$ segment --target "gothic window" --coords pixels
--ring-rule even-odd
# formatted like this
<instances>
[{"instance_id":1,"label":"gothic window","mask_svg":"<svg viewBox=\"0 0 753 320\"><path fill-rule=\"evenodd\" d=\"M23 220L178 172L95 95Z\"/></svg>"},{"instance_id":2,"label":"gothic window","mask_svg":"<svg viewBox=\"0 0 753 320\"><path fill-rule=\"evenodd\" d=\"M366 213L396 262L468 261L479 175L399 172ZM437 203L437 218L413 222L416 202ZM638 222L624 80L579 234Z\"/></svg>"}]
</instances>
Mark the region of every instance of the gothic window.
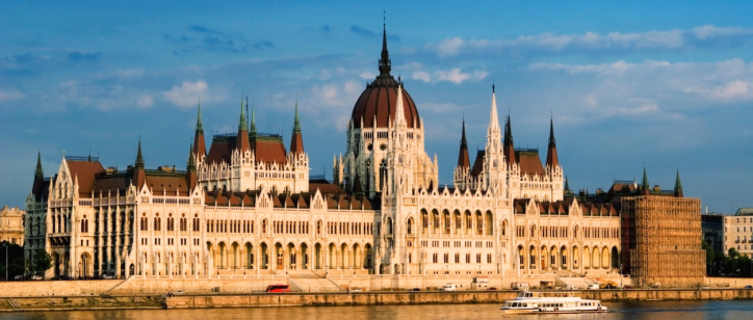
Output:
<instances>
[{"instance_id":1,"label":"gothic window","mask_svg":"<svg viewBox=\"0 0 753 320\"><path fill-rule=\"evenodd\" d=\"M193 219L193 231L200 231L200 221L197 214L196 213Z\"/></svg>"},{"instance_id":2,"label":"gothic window","mask_svg":"<svg viewBox=\"0 0 753 320\"><path fill-rule=\"evenodd\" d=\"M183 214L180 220L180 231L187 231L187 220Z\"/></svg>"},{"instance_id":3,"label":"gothic window","mask_svg":"<svg viewBox=\"0 0 753 320\"><path fill-rule=\"evenodd\" d=\"M161 222L159 216L159 214L158 213L154 219L153 224L154 225L153 230L156 231L160 231L160 227Z\"/></svg>"},{"instance_id":4,"label":"gothic window","mask_svg":"<svg viewBox=\"0 0 753 320\"><path fill-rule=\"evenodd\" d=\"M170 213L167 222L167 231L173 231L174 229L174 219L171 214Z\"/></svg>"}]
</instances>

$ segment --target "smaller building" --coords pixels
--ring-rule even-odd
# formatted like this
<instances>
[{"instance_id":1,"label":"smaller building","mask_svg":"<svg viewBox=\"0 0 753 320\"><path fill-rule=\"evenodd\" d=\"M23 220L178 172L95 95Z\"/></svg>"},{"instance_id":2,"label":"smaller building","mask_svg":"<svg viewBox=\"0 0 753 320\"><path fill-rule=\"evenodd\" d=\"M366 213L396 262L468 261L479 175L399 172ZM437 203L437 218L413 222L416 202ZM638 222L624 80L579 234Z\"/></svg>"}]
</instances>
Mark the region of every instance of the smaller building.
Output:
<instances>
[{"instance_id":1,"label":"smaller building","mask_svg":"<svg viewBox=\"0 0 753 320\"><path fill-rule=\"evenodd\" d=\"M723 233L724 239L724 253L727 254L732 247L741 254L753 258L753 208L740 208L734 215L728 216L724 216L724 229Z\"/></svg>"},{"instance_id":2,"label":"smaller building","mask_svg":"<svg viewBox=\"0 0 753 320\"><path fill-rule=\"evenodd\" d=\"M703 239L713 250L717 254L725 253L724 238L724 215L719 213L701 214L701 222L703 235Z\"/></svg>"},{"instance_id":3,"label":"smaller building","mask_svg":"<svg viewBox=\"0 0 753 320\"><path fill-rule=\"evenodd\" d=\"M0 209L0 242L5 241L16 244L23 247L24 241L24 221L25 211L15 208L9 208L6 206Z\"/></svg>"}]
</instances>

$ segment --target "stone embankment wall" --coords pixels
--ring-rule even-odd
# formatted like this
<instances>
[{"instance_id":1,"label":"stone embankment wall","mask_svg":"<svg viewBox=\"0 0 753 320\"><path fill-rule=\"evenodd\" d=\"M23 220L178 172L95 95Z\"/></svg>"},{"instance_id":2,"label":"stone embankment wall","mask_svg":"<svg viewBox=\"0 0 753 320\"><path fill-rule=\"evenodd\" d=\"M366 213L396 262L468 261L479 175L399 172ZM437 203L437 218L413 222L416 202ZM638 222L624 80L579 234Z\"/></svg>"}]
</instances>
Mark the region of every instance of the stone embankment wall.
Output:
<instances>
[{"instance_id":1,"label":"stone embankment wall","mask_svg":"<svg viewBox=\"0 0 753 320\"><path fill-rule=\"evenodd\" d=\"M507 290L501 291L414 292L407 291L389 292L318 293L258 294L206 294L166 296L162 295L144 295L112 296L108 295L37 297L0 297L0 311L86 310L129 309L179 309L202 308L243 308L266 307L302 306L376 305L397 304L449 304L472 303L501 303L516 296L518 292ZM604 301L646 301L669 300L716 300L753 299L753 289L704 289L700 290L680 289L647 289L641 290L548 291L537 291L541 295L576 295L584 298L597 299Z\"/></svg>"},{"instance_id":2,"label":"stone embankment wall","mask_svg":"<svg viewBox=\"0 0 753 320\"><path fill-rule=\"evenodd\" d=\"M507 290L505 291L469 291L447 292L379 292L333 293L280 294L218 295L188 295L167 297L165 303L167 309L192 308L266 307L291 306L315 306L406 304L448 304L471 303L501 303L516 296L518 292ZM591 299L598 299L604 301L648 301L671 300L720 300L753 299L753 290L741 289L708 289L704 290L666 289L649 289L645 290L603 290L581 291L561 291L541 292L542 295L563 296L573 295Z\"/></svg>"}]
</instances>

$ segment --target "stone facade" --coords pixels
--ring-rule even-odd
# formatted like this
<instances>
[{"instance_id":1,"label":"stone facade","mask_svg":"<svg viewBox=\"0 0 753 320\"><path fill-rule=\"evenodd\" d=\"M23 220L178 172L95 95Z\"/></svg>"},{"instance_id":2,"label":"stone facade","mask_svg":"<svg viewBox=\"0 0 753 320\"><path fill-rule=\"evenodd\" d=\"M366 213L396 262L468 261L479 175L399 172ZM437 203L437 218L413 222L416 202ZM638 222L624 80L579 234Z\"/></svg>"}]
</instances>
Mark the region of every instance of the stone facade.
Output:
<instances>
[{"instance_id":1,"label":"stone facade","mask_svg":"<svg viewBox=\"0 0 753 320\"><path fill-rule=\"evenodd\" d=\"M723 220L724 232L724 253L727 254L729 250L733 248L741 254L753 258L753 212L749 212L744 209L739 209L735 215L728 216L724 216Z\"/></svg>"},{"instance_id":2,"label":"stone facade","mask_svg":"<svg viewBox=\"0 0 753 320\"><path fill-rule=\"evenodd\" d=\"M24 220L25 212L17 208L9 208L6 206L0 209L0 242L5 241L22 246L24 245Z\"/></svg>"},{"instance_id":3,"label":"stone facade","mask_svg":"<svg viewBox=\"0 0 753 320\"><path fill-rule=\"evenodd\" d=\"M169 167L145 169L140 141L135 163L124 170L103 167L98 159L89 157L63 157L55 174L45 179L39 160L33 188L26 203L30 218L26 233L28 260L35 250L47 250L54 260L49 278L131 277L185 279L227 279L287 275L334 277L361 275L469 277L492 276L506 280L615 275L620 251L620 215L611 203L566 197L563 170L558 161L552 120L545 164L536 150L515 150L512 138L511 119L507 118L503 139L493 87L486 145L472 166L465 160L458 163L453 187L438 185L438 158L430 158L424 149L424 126L415 104L401 82L391 75L385 34L379 75L356 102L346 138L346 155L333 158L333 182L309 178L309 158L303 147L303 137L296 111L289 151L279 136L256 133L254 115L248 123L242 102L238 132L214 136L207 153L200 112L185 171ZM461 158L467 159L467 148L461 148Z\"/></svg>"}]
</instances>

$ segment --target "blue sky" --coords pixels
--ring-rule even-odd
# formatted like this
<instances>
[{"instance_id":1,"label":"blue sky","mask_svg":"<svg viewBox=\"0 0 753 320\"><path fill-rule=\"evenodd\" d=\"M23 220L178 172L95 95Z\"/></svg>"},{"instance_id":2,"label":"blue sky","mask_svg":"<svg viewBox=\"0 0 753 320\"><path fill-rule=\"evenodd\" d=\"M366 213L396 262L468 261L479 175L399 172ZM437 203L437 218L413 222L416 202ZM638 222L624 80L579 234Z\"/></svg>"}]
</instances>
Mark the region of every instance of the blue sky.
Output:
<instances>
[{"instance_id":1,"label":"blue sky","mask_svg":"<svg viewBox=\"0 0 753 320\"><path fill-rule=\"evenodd\" d=\"M741 206L753 206L753 108L753 4L746 2L583 2L474 2L472 6L448 2L352 2L237 3L129 1L111 5L99 2L5 1L0 4L0 128L0 178L0 204L21 206L31 187L36 151L41 151L46 175L56 170L62 155L99 155L104 165L123 168L134 161L137 138L142 136L147 166L173 164L183 168L192 136L198 98L202 99L204 126L208 134L231 132L237 127L239 100L247 94L255 110L259 130L283 135L289 142L295 98L300 104L305 146L312 160L312 174L330 173L332 155L345 151L344 129L356 98L377 72L383 9L386 10L393 74L401 75L427 126L426 151L439 156L441 181L448 184L457 154L461 116L467 118L470 149L483 148L492 81L496 83L501 114L511 113L516 146L545 148L550 113L554 118L560 158L573 189L608 187L614 179L634 179L646 166L651 183L671 188L676 170L680 171L687 196L699 197L711 211L731 212Z\"/></svg>"}]
</instances>

